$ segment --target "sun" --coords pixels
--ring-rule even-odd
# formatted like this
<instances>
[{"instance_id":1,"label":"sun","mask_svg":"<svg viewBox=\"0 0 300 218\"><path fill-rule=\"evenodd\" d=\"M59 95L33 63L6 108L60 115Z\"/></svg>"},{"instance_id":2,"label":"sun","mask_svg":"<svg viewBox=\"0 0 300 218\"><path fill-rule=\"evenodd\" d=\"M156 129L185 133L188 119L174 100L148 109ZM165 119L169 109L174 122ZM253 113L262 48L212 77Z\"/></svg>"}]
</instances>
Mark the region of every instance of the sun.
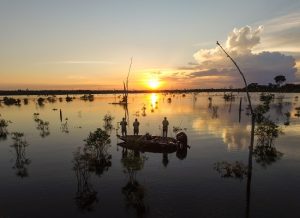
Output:
<instances>
[{"instance_id":1,"label":"sun","mask_svg":"<svg viewBox=\"0 0 300 218\"><path fill-rule=\"evenodd\" d=\"M160 85L160 81L158 79L154 78L150 79L148 82L148 86L152 89L157 89Z\"/></svg>"}]
</instances>

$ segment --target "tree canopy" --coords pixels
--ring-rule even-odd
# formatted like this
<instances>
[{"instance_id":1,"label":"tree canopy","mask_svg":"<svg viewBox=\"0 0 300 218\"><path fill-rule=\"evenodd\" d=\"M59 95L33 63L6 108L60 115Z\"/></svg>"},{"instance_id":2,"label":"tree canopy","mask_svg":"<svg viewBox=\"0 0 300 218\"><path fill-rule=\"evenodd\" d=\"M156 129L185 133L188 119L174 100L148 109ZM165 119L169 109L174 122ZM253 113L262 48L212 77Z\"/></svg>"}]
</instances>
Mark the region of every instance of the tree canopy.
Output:
<instances>
[{"instance_id":1,"label":"tree canopy","mask_svg":"<svg viewBox=\"0 0 300 218\"><path fill-rule=\"evenodd\" d=\"M275 82L278 86L282 86L280 85L282 84L286 81L286 77L283 75L279 75L275 77L274 78Z\"/></svg>"}]
</instances>

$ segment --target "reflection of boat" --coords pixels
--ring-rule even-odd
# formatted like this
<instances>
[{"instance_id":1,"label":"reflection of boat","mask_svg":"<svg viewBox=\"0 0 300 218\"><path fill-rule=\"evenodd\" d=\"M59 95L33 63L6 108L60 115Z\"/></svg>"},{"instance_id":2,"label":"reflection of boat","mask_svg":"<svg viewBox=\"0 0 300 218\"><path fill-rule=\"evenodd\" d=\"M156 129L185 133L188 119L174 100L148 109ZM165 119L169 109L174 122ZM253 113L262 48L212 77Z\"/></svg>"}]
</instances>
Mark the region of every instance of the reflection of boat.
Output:
<instances>
[{"instance_id":1,"label":"reflection of boat","mask_svg":"<svg viewBox=\"0 0 300 218\"><path fill-rule=\"evenodd\" d=\"M127 105L129 103L122 101L118 101L120 102L113 102L109 104L123 105Z\"/></svg>"},{"instance_id":2,"label":"reflection of boat","mask_svg":"<svg viewBox=\"0 0 300 218\"><path fill-rule=\"evenodd\" d=\"M116 136L124 142L117 144L122 147L127 148L133 150L139 150L144 152L163 153L172 153L183 147L187 148L186 140L182 140L182 137L178 137L178 135L181 136L185 133L181 133L176 136L176 138L156 136L152 136L148 134L144 135L132 135L122 136L118 135Z\"/></svg>"},{"instance_id":3,"label":"reflection of boat","mask_svg":"<svg viewBox=\"0 0 300 218\"><path fill-rule=\"evenodd\" d=\"M177 145L172 145L162 146L161 144L157 144L151 143L153 144L148 143L142 144L142 142L140 143L131 143L121 142L123 143L118 143L118 145L124 148L131 150L137 150L143 152L160 153L172 153L176 151L177 151Z\"/></svg>"}]
</instances>

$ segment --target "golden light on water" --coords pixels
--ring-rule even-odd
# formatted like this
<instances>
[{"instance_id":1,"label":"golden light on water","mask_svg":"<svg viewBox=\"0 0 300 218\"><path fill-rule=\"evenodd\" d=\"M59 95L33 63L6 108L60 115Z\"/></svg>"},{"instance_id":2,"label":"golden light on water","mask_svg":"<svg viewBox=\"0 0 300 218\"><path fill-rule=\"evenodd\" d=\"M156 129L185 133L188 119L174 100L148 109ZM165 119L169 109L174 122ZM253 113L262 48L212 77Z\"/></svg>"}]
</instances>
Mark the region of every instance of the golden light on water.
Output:
<instances>
[{"instance_id":1,"label":"golden light on water","mask_svg":"<svg viewBox=\"0 0 300 218\"><path fill-rule=\"evenodd\" d=\"M158 98L159 98L157 94L153 93L151 95L151 103L152 107L155 107L158 102Z\"/></svg>"}]
</instances>

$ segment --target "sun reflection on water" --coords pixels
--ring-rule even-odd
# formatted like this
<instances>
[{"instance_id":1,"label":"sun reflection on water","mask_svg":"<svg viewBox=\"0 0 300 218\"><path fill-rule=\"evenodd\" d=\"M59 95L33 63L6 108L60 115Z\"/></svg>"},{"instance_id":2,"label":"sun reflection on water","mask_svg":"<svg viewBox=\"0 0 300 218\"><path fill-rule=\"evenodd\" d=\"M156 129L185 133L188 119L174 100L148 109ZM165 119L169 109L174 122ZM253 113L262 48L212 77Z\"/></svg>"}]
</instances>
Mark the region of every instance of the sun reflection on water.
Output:
<instances>
[{"instance_id":1,"label":"sun reflection on water","mask_svg":"<svg viewBox=\"0 0 300 218\"><path fill-rule=\"evenodd\" d=\"M150 97L151 103L151 105L153 108L156 107L156 106L158 103L159 96L155 93L152 93Z\"/></svg>"}]
</instances>

